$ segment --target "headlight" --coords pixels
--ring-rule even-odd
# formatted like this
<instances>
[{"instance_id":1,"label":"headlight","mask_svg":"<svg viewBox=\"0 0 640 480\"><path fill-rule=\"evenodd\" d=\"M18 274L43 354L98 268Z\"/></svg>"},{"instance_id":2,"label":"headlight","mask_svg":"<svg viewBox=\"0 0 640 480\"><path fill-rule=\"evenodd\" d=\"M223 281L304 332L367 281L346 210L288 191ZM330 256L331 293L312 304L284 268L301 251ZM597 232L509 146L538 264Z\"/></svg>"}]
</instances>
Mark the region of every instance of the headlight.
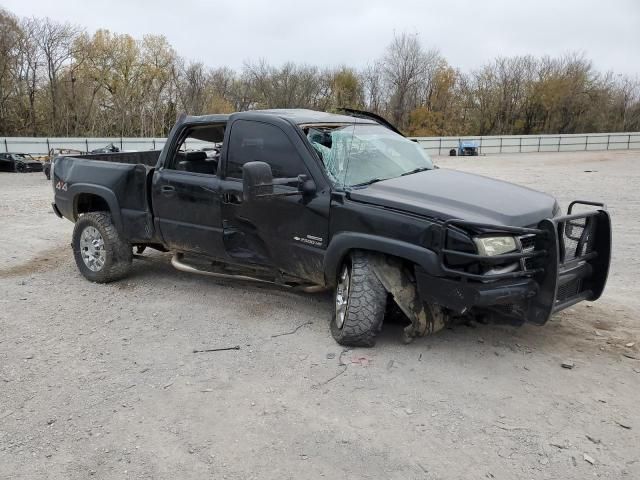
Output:
<instances>
[{"instance_id":1,"label":"headlight","mask_svg":"<svg viewBox=\"0 0 640 480\"><path fill-rule=\"evenodd\" d=\"M495 256L515 251L517 247L514 236L506 236L479 237L475 237L473 240L477 247L479 254L483 256Z\"/></svg>"}]
</instances>

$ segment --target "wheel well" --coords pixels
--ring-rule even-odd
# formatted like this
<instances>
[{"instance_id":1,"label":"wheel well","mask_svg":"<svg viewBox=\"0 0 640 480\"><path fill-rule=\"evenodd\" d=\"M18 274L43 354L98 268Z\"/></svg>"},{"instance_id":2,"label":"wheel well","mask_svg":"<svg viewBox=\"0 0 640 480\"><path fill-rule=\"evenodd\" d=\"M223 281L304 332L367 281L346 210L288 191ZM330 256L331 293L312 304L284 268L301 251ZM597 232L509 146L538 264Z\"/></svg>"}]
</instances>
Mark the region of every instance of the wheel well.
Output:
<instances>
[{"instance_id":1,"label":"wheel well","mask_svg":"<svg viewBox=\"0 0 640 480\"><path fill-rule=\"evenodd\" d=\"M337 277L337 271L345 257L354 249L385 255L389 257L396 257L402 262L410 265L410 270L413 270L415 265L419 265L428 272L439 272L439 260L436 252L418 245L391 238L387 238L369 234L354 232L342 232L333 236L327 248L323 262L325 281L333 286Z\"/></svg>"},{"instance_id":2,"label":"wheel well","mask_svg":"<svg viewBox=\"0 0 640 480\"><path fill-rule=\"evenodd\" d=\"M75 204L75 217L83 213L102 211L110 212L109 206L106 200L99 195L88 193L81 193L76 197Z\"/></svg>"},{"instance_id":3,"label":"wheel well","mask_svg":"<svg viewBox=\"0 0 640 480\"><path fill-rule=\"evenodd\" d=\"M327 279L332 281L332 285L336 283L337 277L341 273L341 268L349 258L354 251L358 251L369 254L383 256L388 258L393 259L399 262L403 269L407 269L408 271L413 272L413 268L415 267L415 263L408 259L394 255L374 250L354 248L350 248L343 254L338 263L338 267L336 271L336 278L332 279Z\"/></svg>"}]
</instances>

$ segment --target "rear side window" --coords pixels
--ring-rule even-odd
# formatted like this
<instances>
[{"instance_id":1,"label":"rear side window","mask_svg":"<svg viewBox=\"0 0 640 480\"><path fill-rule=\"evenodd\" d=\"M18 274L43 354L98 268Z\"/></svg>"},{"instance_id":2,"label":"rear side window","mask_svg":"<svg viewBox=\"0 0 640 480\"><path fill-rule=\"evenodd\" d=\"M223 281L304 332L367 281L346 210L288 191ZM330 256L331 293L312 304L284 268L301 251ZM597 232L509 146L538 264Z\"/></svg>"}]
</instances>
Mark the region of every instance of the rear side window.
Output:
<instances>
[{"instance_id":1,"label":"rear side window","mask_svg":"<svg viewBox=\"0 0 640 480\"><path fill-rule=\"evenodd\" d=\"M294 146L284 132L276 126L254 121L238 120L233 124L229 140L227 171L227 177L242 178L242 167L246 162L255 161L262 161L267 163L271 166L274 178L295 177L300 174L306 173L303 162Z\"/></svg>"}]
</instances>

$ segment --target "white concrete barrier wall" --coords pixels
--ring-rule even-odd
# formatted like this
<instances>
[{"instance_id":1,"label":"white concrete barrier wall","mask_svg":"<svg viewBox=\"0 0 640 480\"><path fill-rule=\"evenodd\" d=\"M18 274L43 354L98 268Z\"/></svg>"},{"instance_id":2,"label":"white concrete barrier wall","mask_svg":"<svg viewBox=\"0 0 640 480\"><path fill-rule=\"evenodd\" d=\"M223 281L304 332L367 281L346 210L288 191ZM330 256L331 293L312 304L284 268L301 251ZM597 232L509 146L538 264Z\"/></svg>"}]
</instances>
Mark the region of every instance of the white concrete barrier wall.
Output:
<instances>
[{"instance_id":1,"label":"white concrete barrier wall","mask_svg":"<svg viewBox=\"0 0 640 480\"><path fill-rule=\"evenodd\" d=\"M448 137L419 137L415 138L426 151L433 155L448 155L450 150L457 148L460 140L472 140L479 143L480 154L519 153L612 150L640 149L640 132L618 132L614 133L549 135L505 136L476 136Z\"/></svg>"},{"instance_id":2,"label":"white concrete barrier wall","mask_svg":"<svg viewBox=\"0 0 640 480\"><path fill-rule=\"evenodd\" d=\"M86 152L104 147L112 143L123 151L135 151L158 150L162 149L167 139L165 138L107 137L100 138L60 137L0 137L0 152L27 153L34 155L46 155L52 148L65 148L78 150ZM207 143L194 140L187 141L187 148L197 148L200 144L204 145Z\"/></svg>"},{"instance_id":3,"label":"white concrete barrier wall","mask_svg":"<svg viewBox=\"0 0 640 480\"><path fill-rule=\"evenodd\" d=\"M480 154L581 151L640 149L640 132L617 132L614 133L551 135L505 136L422 137L415 138L424 149L432 155L448 155L451 149L457 148L459 140L474 140L480 144ZM100 148L112 143L125 151L160 150L164 145L166 138L122 138L105 137L101 138L57 137L0 137L0 152L27 153L41 155L47 154L51 148L69 148L84 151L89 151ZM197 148L200 142L192 141L187 143L187 148Z\"/></svg>"}]
</instances>

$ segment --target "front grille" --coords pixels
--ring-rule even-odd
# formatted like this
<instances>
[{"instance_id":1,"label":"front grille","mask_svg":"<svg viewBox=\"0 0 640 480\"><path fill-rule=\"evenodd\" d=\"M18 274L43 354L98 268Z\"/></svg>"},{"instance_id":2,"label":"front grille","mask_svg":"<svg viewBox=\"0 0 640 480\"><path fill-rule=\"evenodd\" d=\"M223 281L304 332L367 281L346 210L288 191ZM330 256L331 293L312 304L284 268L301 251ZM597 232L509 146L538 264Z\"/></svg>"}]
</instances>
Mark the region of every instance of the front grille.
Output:
<instances>
[{"instance_id":1,"label":"front grille","mask_svg":"<svg viewBox=\"0 0 640 480\"><path fill-rule=\"evenodd\" d=\"M562 301L578 294L581 290L581 279L577 279L569 282L563 285L558 288L557 296L556 297L557 301Z\"/></svg>"},{"instance_id":2,"label":"front grille","mask_svg":"<svg viewBox=\"0 0 640 480\"><path fill-rule=\"evenodd\" d=\"M529 253L535 249L535 235L530 235L519 236L519 240L522 253ZM534 258L526 258L522 260L522 266L523 270L531 270L535 268L534 264L535 260Z\"/></svg>"},{"instance_id":3,"label":"front grille","mask_svg":"<svg viewBox=\"0 0 640 480\"><path fill-rule=\"evenodd\" d=\"M586 255L593 251L595 238L595 217L587 217L566 221L568 222L559 224L558 229L560 253L560 262L564 263ZM535 250L536 239L536 235L526 235L518 237L521 252L526 253ZM523 271L532 270L539 266L539 259L533 258L526 258L521 261Z\"/></svg>"},{"instance_id":4,"label":"front grille","mask_svg":"<svg viewBox=\"0 0 640 480\"><path fill-rule=\"evenodd\" d=\"M515 306L511 304L508 304L504 305L495 305L491 308L493 309L499 313L505 315L513 315L515 310Z\"/></svg>"},{"instance_id":5,"label":"front grille","mask_svg":"<svg viewBox=\"0 0 640 480\"><path fill-rule=\"evenodd\" d=\"M567 221L561 229L560 235L561 247L564 253L562 261L569 261L587 254L593 251L594 236L594 217L588 217Z\"/></svg>"}]
</instances>

